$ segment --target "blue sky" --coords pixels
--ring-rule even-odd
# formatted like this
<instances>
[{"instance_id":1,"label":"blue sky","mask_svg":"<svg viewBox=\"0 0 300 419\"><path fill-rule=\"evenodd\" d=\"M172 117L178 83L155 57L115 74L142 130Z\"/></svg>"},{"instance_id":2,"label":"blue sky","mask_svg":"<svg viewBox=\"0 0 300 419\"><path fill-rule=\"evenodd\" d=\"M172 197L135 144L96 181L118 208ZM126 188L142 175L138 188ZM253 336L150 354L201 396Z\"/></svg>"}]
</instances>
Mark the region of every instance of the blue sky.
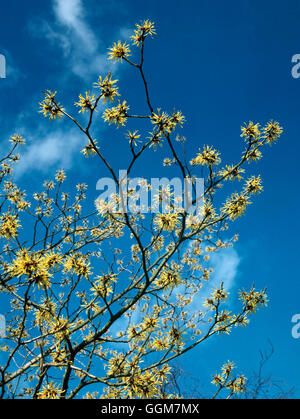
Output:
<instances>
[{"instance_id":1,"label":"blue sky","mask_svg":"<svg viewBox=\"0 0 300 419\"><path fill-rule=\"evenodd\" d=\"M7 138L16 131L22 133L28 141L17 175L19 184L30 192L40 188L41 181L52 176L59 167L67 168L70 186L83 181L90 185L91 203L96 197L95 183L99 177L107 174L94 163L90 165L78 155L85 140L69 123L49 123L37 113L42 90L50 89L59 91L65 107L70 107L79 93L90 89L98 76L112 70L119 80L121 93L131 102L144 106L142 90L131 69L123 66L107 64L106 58L107 48L118 39L126 40L135 23L148 18L156 23L158 36L147 46L145 68L154 105L169 110L180 108L187 119L183 133L188 138L188 152L192 156L202 144L214 144L222 153L224 161L233 162L239 157L243 146L240 137L240 127L243 122L251 120L264 124L272 118L279 120L285 131L278 145L265 150L263 160L253 168L253 173L262 173L265 191L248 210L247 216L232 227L240 234L240 240L235 249L224 259L216 261L218 275L230 278L234 289L250 287L255 281L257 288L269 287L270 307L256 315L247 329L235 331L230 337L221 337L197 349L181 362L188 371L197 371L200 378L214 372L228 359L235 361L246 375L258 364L258 350L266 348L268 339L274 344L275 354L268 367L271 373L297 389L295 395L300 396L300 368L298 360L300 341L292 338L292 315L300 313L298 237L300 232L297 212L299 205L299 114L300 80L291 77L292 55L300 53L300 1L255 0L225 1L191 0L179 1L71 0L42 2L33 0L25 2L12 0L1 6L0 51L7 58L7 79L0 79L0 114L2 151L7 147ZM103 150L120 167L124 155L122 145L114 146L117 139L116 133L97 122L96 136L104 139ZM148 164L137 167L138 175L146 177L152 174L153 165L149 158Z\"/></svg>"}]
</instances>

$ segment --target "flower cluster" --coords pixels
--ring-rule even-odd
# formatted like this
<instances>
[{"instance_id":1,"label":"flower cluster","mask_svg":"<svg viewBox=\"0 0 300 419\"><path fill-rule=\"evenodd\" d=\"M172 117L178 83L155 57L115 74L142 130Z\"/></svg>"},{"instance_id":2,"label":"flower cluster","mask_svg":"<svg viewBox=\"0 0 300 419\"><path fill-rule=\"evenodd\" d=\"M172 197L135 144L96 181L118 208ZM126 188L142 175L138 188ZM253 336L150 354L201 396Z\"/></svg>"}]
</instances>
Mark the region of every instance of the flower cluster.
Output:
<instances>
[{"instance_id":1,"label":"flower cluster","mask_svg":"<svg viewBox=\"0 0 300 419\"><path fill-rule=\"evenodd\" d=\"M159 276L153 283L154 286L166 290L169 288L175 287L179 286L182 280L181 276L179 272L168 267L166 267Z\"/></svg>"},{"instance_id":2,"label":"flower cluster","mask_svg":"<svg viewBox=\"0 0 300 419\"><path fill-rule=\"evenodd\" d=\"M40 399L60 399L60 397L62 393L60 386L52 382L49 383L43 386L42 390L38 393L37 398Z\"/></svg>"},{"instance_id":3,"label":"flower cluster","mask_svg":"<svg viewBox=\"0 0 300 419\"><path fill-rule=\"evenodd\" d=\"M174 111L172 115L169 115L165 112L163 112L159 109L158 108L157 113L153 113L151 119L152 123L158 128L158 132L161 133L165 134L169 134L175 129L177 125L182 126L185 120L185 118L180 111L175 112Z\"/></svg>"},{"instance_id":4,"label":"flower cluster","mask_svg":"<svg viewBox=\"0 0 300 419\"><path fill-rule=\"evenodd\" d=\"M22 145L24 145L26 141L25 140L21 135L17 134L16 134L12 136L11 137L9 141L14 144L17 145L17 144Z\"/></svg>"},{"instance_id":5,"label":"flower cluster","mask_svg":"<svg viewBox=\"0 0 300 419\"><path fill-rule=\"evenodd\" d=\"M30 252L26 249L18 251L17 256L9 266L8 271L11 276L15 276L20 277L24 275L28 277L28 280L39 286L46 288L50 287L51 283L51 277L52 275L49 271L49 261L48 256L44 256L38 252Z\"/></svg>"},{"instance_id":6,"label":"flower cluster","mask_svg":"<svg viewBox=\"0 0 300 419\"><path fill-rule=\"evenodd\" d=\"M83 113L86 111L91 111L93 108L95 104L95 95L88 92L86 92L84 97L81 93L79 96L79 101L74 103L76 104L75 105L80 108L79 113Z\"/></svg>"},{"instance_id":7,"label":"flower cluster","mask_svg":"<svg viewBox=\"0 0 300 419\"><path fill-rule=\"evenodd\" d=\"M202 151L201 151L197 154L196 158L192 159L190 163L194 166L200 165L205 166L209 166L218 165L221 161L220 157L220 153L218 152L210 146L205 146Z\"/></svg>"},{"instance_id":8,"label":"flower cluster","mask_svg":"<svg viewBox=\"0 0 300 419\"><path fill-rule=\"evenodd\" d=\"M233 376L234 364L228 361L227 363L223 365L221 374L217 374L213 376L213 380L212 383L219 387L215 397L220 393L220 391L224 389L229 391L229 395L228 398L232 397L235 394L244 393L246 386L246 379L244 375L239 376L235 377Z\"/></svg>"},{"instance_id":9,"label":"flower cluster","mask_svg":"<svg viewBox=\"0 0 300 419\"><path fill-rule=\"evenodd\" d=\"M180 221L179 214L171 212L167 213L160 213L155 216L154 220L154 224L157 229L169 232L173 232L178 226Z\"/></svg>"},{"instance_id":10,"label":"flower cluster","mask_svg":"<svg viewBox=\"0 0 300 419\"><path fill-rule=\"evenodd\" d=\"M128 115L127 114L128 110L130 109L126 101L122 101L124 102L118 104L117 106L112 108L106 109L103 115L103 117L104 121L109 123L110 126L113 122L118 128L121 126L125 126L127 119Z\"/></svg>"},{"instance_id":11,"label":"flower cluster","mask_svg":"<svg viewBox=\"0 0 300 419\"><path fill-rule=\"evenodd\" d=\"M95 296L99 296L105 298L110 295L113 291L113 283L117 282L116 274L106 274L108 275L99 276L97 277L97 281L95 281L91 290Z\"/></svg>"},{"instance_id":12,"label":"flower cluster","mask_svg":"<svg viewBox=\"0 0 300 419\"><path fill-rule=\"evenodd\" d=\"M147 36L151 36L151 37L156 34L154 23L149 21L150 20L146 20L141 24L136 24L136 29L134 30L134 34L131 38L133 42L133 44L139 47L144 44L145 39Z\"/></svg>"},{"instance_id":13,"label":"flower cluster","mask_svg":"<svg viewBox=\"0 0 300 419\"><path fill-rule=\"evenodd\" d=\"M114 85L119 81L117 80L112 80L112 74L110 73L103 79L100 75L98 80L94 85L95 87L101 89L101 95L103 98L105 104L108 99L109 102L113 102L117 96L120 96L118 92L118 88Z\"/></svg>"},{"instance_id":14,"label":"flower cluster","mask_svg":"<svg viewBox=\"0 0 300 419\"><path fill-rule=\"evenodd\" d=\"M130 56L130 50L129 45L125 42L124 41L123 45L121 41L116 42L118 43L114 43L112 47L108 49L110 50L109 57L110 60L121 61L121 63L123 59L125 59Z\"/></svg>"},{"instance_id":15,"label":"flower cluster","mask_svg":"<svg viewBox=\"0 0 300 419\"><path fill-rule=\"evenodd\" d=\"M233 221L242 216L246 210L247 206L252 203L249 201L249 197L246 194L242 193L243 194L233 193L230 198L228 198L225 204L222 208L221 211L222 209L223 214L227 215Z\"/></svg>"},{"instance_id":16,"label":"flower cluster","mask_svg":"<svg viewBox=\"0 0 300 419\"><path fill-rule=\"evenodd\" d=\"M78 253L74 253L73 255L69 256L67 256L64 262L64 268L66 272L70 272L79 276L88 278L91 272L90 264L87 260L87 258Z\"/></svg>"},{"instance_id":17,"label":"flower cluster","mask_svg":"<svg viewBox=\"0 0 300 419\"><path fill-rule=\"evenodd\" d=\"M0 216L0 237L4 237L5 239L9 240L16 237L18 233L18 229L21 225L17 215L14 215L10 213L4 213L4 214Z\"/></svg>"},{"instance_id":18,"label":"flower cluster","mask_svg":"<svg viewBox=\"0 0 300 419\"><path fill-rule=\"evenodd\" d=\"M58 102L56 102L55 97L57 92L51 92L49 89L45 94L45 99L41 102L40 103L40 111L45 117L49 117L51 121L51 119L61 118L63 115L64 110Z\"/></svg>"}]
</instances>

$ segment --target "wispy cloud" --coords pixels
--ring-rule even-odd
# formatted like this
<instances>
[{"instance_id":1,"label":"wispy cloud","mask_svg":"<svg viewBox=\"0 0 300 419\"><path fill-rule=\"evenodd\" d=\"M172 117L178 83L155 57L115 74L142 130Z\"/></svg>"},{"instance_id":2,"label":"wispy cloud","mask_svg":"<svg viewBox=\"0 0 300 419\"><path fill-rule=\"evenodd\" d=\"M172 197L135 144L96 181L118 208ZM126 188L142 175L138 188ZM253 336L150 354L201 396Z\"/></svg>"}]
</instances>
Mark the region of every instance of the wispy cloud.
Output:
<instances>
[{"instance_id":1,"label":"wispy cloud","mask_svg":"<svg viewBox=\"0 0 300 419\"><path fill-rule=\"evenodd\" d=\"M37 17L29 23L29 29L32 35L46 40L47 44L56 48L56 59L62 58L55 74L48 75L50 79L56 78L60 84L66 84L72 76L76 76L80 79L79 83L85 85L96 80L99 75L106 73L114 68L114 72L118 71L119 66L107 60L107 47L101 37L101 28L94 28L91 24L85 8L85 0L51 0L52 18L44 20ZM51 167L59 165L67 168L72 166L72 158L75 150L78 151L78 146L81 140L78 133L66 131L62 128L50 134L44 131L33 139L23 154L17 170L17 177L23 174L28 170L36 169L45 172ZM129 36L129 30L124 27L118 32L121 39ZM101 10L105 11L107 6L103 6L102 2L97 2L96 6ZM65 153L66 142L68 146L68 153ZM29 124L24 119L24 128Z\"/></svg>"},{"instance_id":2,"label":"wispy cloud","mask_svg":"<svg viewBox=\"0 0 300 419\"><path fill-rule=\"evenodd\" d=\"M210 258L210 265L213 270L213 272L209 281L203 284L203 286L199 292L196 296L192 304L196 304L198 306L203 304L204 299L209 297L214 290L219 287L223 282L224 289L228 291L233 288L236 284L236 280L238 272L238 267L240 263L240 258L236 250L232 248L226 248L228 249L223 249L218 252L211 255Z\"/></svg>"},{"instance_id":3,"label":"wispy cloud","mask_svg":"<svg viewBox=\"0 0 300 419\"><path fill-rule=\"evenodd\" d=\"M15 171L15 176L18 178L23 175L28 171L32 172L37 171L41 173L46 173L52 169L69 169L72 165L73 158L75 153L79 153L80 147L83 143L83 138L77 130L73 129L66 132L60 129L55 130L50 133L46 133L44 129L38 132L34 137L30 136L30 143L23 150L21 154L21 159L16 166Z\"/></svg>"},{"instance_id":4,"label":"wispy cloud","mask_svg":"<svg viewBox=\"0 0 300 419\"><path fill-rule=\"evenodd\" d=\"M221 250L216 253L211 254L209 263L209 267L213 269L213 271L208 282L203 282L203 286L199 290L197 294L195 294L191 303L188 307L190 313L203 309L204 300L209 297L215 289L220 287L222 283L225 290L229 291L237 285L236 281L238 273L238 267L241 260L236 250L231 248ZM179 286L177 294L184 294L184 286Z\"/></svg>"},{"instance_id":5,"label":"wispy cloud","mask_svg":"<svg viewBox=\"0 0 300 419\"><path fill-rule=\"evenodd\" d=\"M95 52L97 45L97 40L94 34L84 19L84 14L83 5L81 0L54 0L53 7L57 21L71 30L75 35L85 46L89 52Z\"/></svg>"},{"instance_id":6,"label":"wispy cloud","mask_svg":"<svg viewBox=\"0 0 300 419\"><path fill-rule=\"evenodd\" d=\"M238 267L240 262L240 258L236 250L232 248L226 248L212 255L210 261L210 267L213 268L213 272L209 281L204 283L202 288L200 288L198 293L194 295L192 302L186 307L189 311L190 315L202 309L203 307L204 300L210 296L213 291L223 283L227 292L237 285L236 280L238 272ZM121 330L122 331L126 330L128 326L128 319L123 318L116 321L110 331L114 337L117 337L117 333ZM176 295L183 295L185 292L185 286L181 285L175 288L173 296L170 301L176 304ZM138 324L142 319L142 314L138 309L133 313L132 324ZM208 324L202 328L209 328Z\"/></svg>"},{"instance_id":7,"label":"wispy cloud","mask_svg":"<svg viewBox=\"0 0 300 419\"><path fill-rule=\"evenodd\" d=\"M214 272L212 276L212 280L210 282L210 286L214 288L218 286L223 282L225 289L231 289L235 284L235 280L237 276L239 263L240 263L240 258L236 250L232 248L222 249L219 253L212 254L210 259Z\"/></svg>"},{"instance_id":8,"label":"wispy cloud","mask_svg":"<svg viewBox=\"0 0 300 419\"><path fill-rule=\"evenodd\" d=\"M107 58L107 52L101 37L91 27L87 18L82 0L53 0L52 6L54 17L53 21L37 20L30 23L29 27L32 34L39 37L42 36L52 45L59 48L63 54L64 60L64 77L68 76L67 71L83 79L87 79L92 76L108 71L109 65Z\"/></svg>"}]
</instances>

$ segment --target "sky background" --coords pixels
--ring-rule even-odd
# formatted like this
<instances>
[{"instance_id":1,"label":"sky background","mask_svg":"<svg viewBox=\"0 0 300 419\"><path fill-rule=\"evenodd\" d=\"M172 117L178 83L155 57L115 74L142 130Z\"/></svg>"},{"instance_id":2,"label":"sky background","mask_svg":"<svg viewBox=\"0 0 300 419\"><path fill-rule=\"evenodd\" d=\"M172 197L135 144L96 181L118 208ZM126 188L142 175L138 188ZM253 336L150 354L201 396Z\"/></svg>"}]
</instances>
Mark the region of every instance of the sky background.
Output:
<instances>
[{"instance_id":1,"label":"sky background","mask_svg":"<svg viewBox=\"0 0 300 419\"><path fill-rule=\"evenodd\" d=\"M300 53L300 2L295 0L279 1L275 0L195 1L78 0L26 1L11 0L1 5L0 30L0 53L7 57L7 79L0 79L0 99L1 149L5 153L10 135L20 132L28 141L17 171L17 182L30 193L40 189L43 180L51 178L59 167L67 169L69 187L84 182L88 184L90 203L98 196L95 186L99 177L107 175L98 165L81 157L79 152L85 143L79 132L66 121L55 123L45 120L38 112L43 89L57 90L59 99L69 111L79 93L90 89L100 74L105 75L110 69L120 81L120 90L124 98L146 113L142 86L135 72L127 66L113 65L106 61L107 49L115 41L128 39L136 23L143 19L154 20L158 35L147 45L145 69L154 106L168 110L181 109L187 120L183 132L187 139L188 153L192 158L203 144L212 144L222 152L223 162L234 163L244 149L239 130L242 124L251 120L264 124L271 119L277 119L285 130L279 144L264 150L264 159L252 168L252 174L261 173L264 181L264 192L248 210L247 216L231 227L241 235L236 247L213 262L216 269L215 280L227 280L233 293L241 287L249 288L254 281L257 288L268 287L270 306L256 315L246 329L238 329L228 337L219 337L196 349L180 362L185 369L205 382L228 359L235 361L247 376L258 366L259 351L268 348L268 341L272 342L275 353L266 370L296 389L295 396L300 397L300 368L299 359L300 341L292 338L292 317L300 311L299 290L299 184L299 119L300 80L292 77L292 56ZM126 143L115 130L107 129L98 117L94 133L101 142L104 153L114 162L115 167L125 168ZM146 162L137 167L136 174L143 177L167 175L157 162L169 154L162 148L154 159L150 153Z\"/></svg>"}]
</instances>

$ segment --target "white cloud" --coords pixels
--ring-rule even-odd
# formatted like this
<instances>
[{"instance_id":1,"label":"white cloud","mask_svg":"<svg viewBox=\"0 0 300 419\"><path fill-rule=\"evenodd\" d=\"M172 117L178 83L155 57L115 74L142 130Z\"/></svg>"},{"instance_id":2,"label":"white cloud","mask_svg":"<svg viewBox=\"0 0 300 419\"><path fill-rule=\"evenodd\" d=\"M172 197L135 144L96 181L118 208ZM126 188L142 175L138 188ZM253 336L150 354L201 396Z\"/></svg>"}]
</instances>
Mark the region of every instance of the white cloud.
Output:
<instances>
[{"instance_id":1,"label":"white cloud","mask_svg":"<svg viewBox=\"0 0 300 419\"><path fill-rule=\"evenodd\" d=\"M214 269L210 279L208 282L204 283L196 299L201 299L201 303L217 288L223 283L224 288L227 292L234 287L238 271L238 267L240 262L240 258L236 250L232 248L228 248L218 251L217 253L211 254L210 259L210 266Z\"/></svg>"},{"instance_id":2,"label":"white cloud","mask_svg":"<svg viewBox=\"0 0 300 419\"><path fill-rule=\"evenodd\" d=\"M83 0L52 0L53 19L44 20L37 18L30 22L29 29L33 36L45 39L52 46L59 49L63 56L56 74L50 75L59 79L61 83L66 83L69 77L75 74L85 82L91 82L90 78L96 79L98 75L108 71L107 50L103 46L102 41L90 27L85 13ZM84 138L78 129L67 130L63 128L47 130L39 125L33 137L25 131L27 126L26 120L27 115L21 114L18 122L24 126L23 136L31 142L22 150L21 159L15 170L16 177L20 177L27 171L35 170L44 173L53 168L71 168L75 154L79 152L84 142Z\"/></svg>"},{"instance_id":3,"label":"white cloud","mask_svg":"<svg viewBox=\"0 0 300 419\"><path fill-rule=\"evenodd\" d=\"M66 58L71 55L71 42L69 37L62 31L55 30L53 26L47 21L36 19L29 23L29 30L32 35L37 38L43 37L47 40L50 45L57 47L61 50Z\"/></svg>"},{"instance_id":4,"label":"white cloud","mask_svg":"<svg viewBox=\"0 0 300 419\"><path fill-rule=\"evenodd\" d=\"M228 248L216 253L211 255L211 263L214 270L211 281L208 283L211 287L215 288L223 282L225 289L230 289L235 285L235 281L237 274L238 270L238 266L240 262L240 258L236 250L232 248Z\"/></svg>"},{"instance_id":5,"label":"white cloud","mask_svg":"<svg viewBox=\"0 0 300 419\"><path fill-rule=\"evenodd\" d=\"M194 297L192 302L185 308L188 308L190 314L192 314L204 308L203 307L204 300L210 296L213 291L223 283L225 291L229 291L236 286L236 279L238 272L238 267L240 262L240 258L236 250L232 248L227 248L211 255L209 267L213 268L213 272L209 281L204 283L202 288L200 288L198 293ZM119 331L125 331L128 326L128 319L124 318L120 318L117 322L114 323L110 330L111 335L116 338ZM176 299L175 296L179 294L182 295L185 291L185 286L178 286L174 291L173 297L171 298L170 302L176 303ZM132 324L138 324L142 319L142 314L138 309L133 313ZM203 325L203 331L208 327Z\"/></svg>"},{"instance_id":6,"label":"white cloud","mask_svg":"<svg viewBox=\"0 0 300 419\"><path fill-rule=\"evenodd\" d=\"M203 281L203 286L199 290L197 294L195 294L191 303L188 307L190 313L192 313L203 309L203 304L206 298L208 298L215 289L220 287L222 283L224 288L227 292L236 286L236 279L238 272L238 267L240 262L240 258L236 250L232 248L226 248L210 255L209 267L213 269L213 271L208 282ZM184 294L184 286L179 286L175 294Z\"/></svg>"},{"instance_id":7,"label":"white cloud","mask_svg":"<svg viewBox=\"0 0 300 419\"><path fill-rule=\"evenodd\" d=\"M93 32L89 27L87 23L84 18L84 12L83 5L81 0L54 0L53 7L56 18L58 22L66 27L71 31L75 38L81 42L81 46L85 46L85 53L94 54L97 52L98 44L97 38Z\"/></svg>"},{"instance_id":8,"label":"white cloud","mask_svg":"<svg viewBox=\"0 0 300 419\"><path fill-rule=\"evenodd\" d=\"M73 27L75 26L82 15L82 5L81 0L55 0L54 3L54 9L57 15L60 20L68 25Z\"/></svg>"},{"instance_id":9,"label":"white cloud","mask_svg":"<svg viewBox=\"0 0 300 419\"><path fill-rule=\"evenodd\" d=\"M107 60L107 50L99 35L90 26L87 19L84 7L84 2L81 0L52 0L52 7L54 14L54 20L50 21L42 20L37 18L29 23L29 31L36 37L43 37L53 46L57 47L62 51L64 58L62 63L63 76L67 78L69 74L74 74L84 80L87 80L100 74L109 71L111 64Z\"/></svg>"},{"instance_id":10,"label":"white cloud","mask_svg":"<svg viewBox=\"0 0 300 419\"><path fill-rule=\"evenodd\" d=\"M42 173L47 173L51 168L60 169L62 168L67 169L71 168L74 153L79 153L82 147L79 146L83 144L84 140L82 136L77 130L73 129L68 132L64 132L63 130L56 130L50 133L41 132L33 138L31 136L30 143L21 151L21 159L16 166L14 172L17 178L18 178L28 171L38 171Z\"/></svg>"},{"instance_id":11,"label":"white cloud","mask_svg":"<svg viewBox=\"0 0 300 419\"><path fill-rule=\"evenodd\" d=\"M106 52L100 39L95 34L89 25L86 19L82 0L54 0L53 5L54 13L58 24L55 31L52 30L52 37L58 37L67 61L72 72L78 76L84 79L92 75L107 71L108 67Z\"/></svg>"}]
</instances>

